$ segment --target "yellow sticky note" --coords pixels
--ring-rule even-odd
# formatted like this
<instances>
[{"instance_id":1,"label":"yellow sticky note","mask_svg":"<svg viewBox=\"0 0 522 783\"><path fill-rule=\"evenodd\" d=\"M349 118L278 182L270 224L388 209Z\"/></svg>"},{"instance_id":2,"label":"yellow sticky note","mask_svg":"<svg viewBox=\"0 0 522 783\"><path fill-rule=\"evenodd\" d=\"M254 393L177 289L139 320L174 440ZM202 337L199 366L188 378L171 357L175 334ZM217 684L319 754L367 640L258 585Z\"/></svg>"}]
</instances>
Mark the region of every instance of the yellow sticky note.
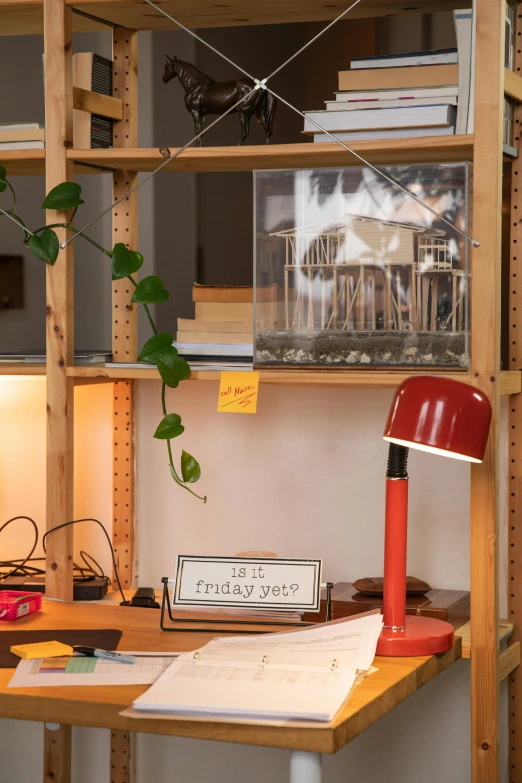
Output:
<instances>
[{"instance_id":1,"label":"yellow sticky note","mask_svg":"<svg viewBox=\"0 0 522 783\"><path fill-rule=\"evenodd\" d=\"M259 372L221 372L217 412L251 413L255 415L257 408L257 403L259 383Z\"/></svg>"},{"instance_id":2,"label":"yellow sticky note","mask_svg":"<svg viewBox=\"0 0 522 783\"><path fill-rule=\"evenodd\" d=\"M40 658L44 658L65 656L69 656L73 654L73 647L56 641L49 641L29 644L16 645L10 646L10 651L14 654L26 660L30 660Z\"/></svg>"}]
</instances>

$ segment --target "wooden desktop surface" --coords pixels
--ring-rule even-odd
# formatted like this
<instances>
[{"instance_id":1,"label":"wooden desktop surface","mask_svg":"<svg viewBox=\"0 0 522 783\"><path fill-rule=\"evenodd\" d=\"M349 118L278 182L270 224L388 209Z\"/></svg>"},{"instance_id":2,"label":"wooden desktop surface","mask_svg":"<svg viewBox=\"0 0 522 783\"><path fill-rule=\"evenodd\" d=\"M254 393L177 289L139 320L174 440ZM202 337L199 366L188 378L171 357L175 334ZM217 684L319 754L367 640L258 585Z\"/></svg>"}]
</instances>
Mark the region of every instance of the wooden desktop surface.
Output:
<instances>
[{"instance_id":1,"label":"wooden desktop surface","mask_svg":"<svg viewBox=\"0 0 522 783\"><path fill-rule=\"evenodd\" d=\"M334 753L406 698L461 657L461 640L456 638L454 650L439 656L408 658L375 658L378 671L368 676L355 690L332 724L307 728L291 726L278 727L206 720L168 719L133 719L119 715L149 686L50 687L46 688L11 689L7 687L14 669L0 669L0 717L106 728L222 741L324 753ZM44 599L42 612L12 623L0 623L0 631L31 629L117 628L124 632L118 649L142 651L190 651L208 642L217 632L165 633L159 629L159 610L113 606L109 603L93 604L68 604Z\"/></svg>"}]
</instances>

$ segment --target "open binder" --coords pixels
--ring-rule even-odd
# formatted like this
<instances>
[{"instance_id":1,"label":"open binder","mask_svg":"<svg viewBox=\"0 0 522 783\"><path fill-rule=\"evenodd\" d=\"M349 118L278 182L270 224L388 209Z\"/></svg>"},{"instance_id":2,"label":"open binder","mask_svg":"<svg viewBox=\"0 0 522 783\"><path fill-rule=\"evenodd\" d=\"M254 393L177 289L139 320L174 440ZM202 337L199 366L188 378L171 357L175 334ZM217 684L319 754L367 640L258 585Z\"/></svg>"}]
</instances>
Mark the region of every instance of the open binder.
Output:
<instances>
[{"instance_id":1,"label":"open binder","mask_svg":"<svg viewBox=\"0 0 522 783\"><path fill-rule=\"evenodd\" d=\"M369 672L374 658L377 641L382 628L382 616L378 610L371 613L291 631L246 638L238 637L218 637L198 650L181 655L133 705L137 713L154 713L159 717L178 716L285 721L292 720L331 721L349 695L359 676Z\"/></svg>"}]
</instances>

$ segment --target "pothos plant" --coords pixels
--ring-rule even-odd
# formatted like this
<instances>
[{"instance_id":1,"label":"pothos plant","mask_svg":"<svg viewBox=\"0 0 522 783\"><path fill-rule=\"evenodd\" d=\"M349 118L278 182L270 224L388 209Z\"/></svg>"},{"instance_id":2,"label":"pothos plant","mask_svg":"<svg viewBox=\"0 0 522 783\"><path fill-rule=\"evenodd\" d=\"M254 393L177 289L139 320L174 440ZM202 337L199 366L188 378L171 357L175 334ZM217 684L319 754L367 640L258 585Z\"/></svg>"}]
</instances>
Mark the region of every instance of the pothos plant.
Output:
<instances>
[{"instance_id":1,"label":"pothos plant","mask_svg":"<svg viewBox=\"0 0 522 783\"><path fill-rule=\"evenodd\" d=\"M76 182L64 182L52 189L43 202L42 209L48 209L72 212L67 222L46 225L29 232L24 222L17 213L16 194L8 179L5 167L0 164L0 194L9 189L13 202L10 210L1 210L2 214L8 215L20 225L24 233L24 243L38 259L52 266L56 262L60 248L58 237L53 229L60 228L77 235L95 247L103 254L111 259L113 281L127 278L134 288L131 302L142 305L147 316L153 335L142 347L138 361L156 365L162 380L161 399L163 417L153 436L166 442L170 473L175 483L206 503L206 497L199 496L191 488L201 477L201 467L192 455L182 449L180 475L174 464L171 441L184 433L181 417L176 413L168 413L166 402L166 387L174 388L189 377L190 369L185 359L179 355L173 344L173 335L167 332L158 333L148 305L166 301L170 296L159 276L151 275L144 278L138 283L132 276L141 268L144 259L140 253L130 249L123 243L118 243L110 250L104 248L87 235L76 230L72 223L78 209L84 202L81 197L82 189Z\"/></svg>"}]
</instances>

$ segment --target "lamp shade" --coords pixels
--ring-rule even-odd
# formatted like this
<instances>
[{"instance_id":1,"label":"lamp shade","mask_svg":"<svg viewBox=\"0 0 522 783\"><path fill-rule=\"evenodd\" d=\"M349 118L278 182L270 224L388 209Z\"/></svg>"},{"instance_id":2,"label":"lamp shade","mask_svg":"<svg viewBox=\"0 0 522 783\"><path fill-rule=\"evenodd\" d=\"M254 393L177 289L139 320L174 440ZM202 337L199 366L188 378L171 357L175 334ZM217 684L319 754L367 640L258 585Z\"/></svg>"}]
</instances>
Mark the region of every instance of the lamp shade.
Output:
<instances>
[{"instance_id":1,"label":"lamp shade","mask_svg":"<svg viewBox=\"0 0 522 783\"><path fill-rule=\"evenodd\" d=\"M491 405L485 394L470 385L438 376L417 376L406 379L398 388L391 406L383 438L397 444L472 462L481 462L484 455L491 418Z\"/></svg>"}]
</instances>

